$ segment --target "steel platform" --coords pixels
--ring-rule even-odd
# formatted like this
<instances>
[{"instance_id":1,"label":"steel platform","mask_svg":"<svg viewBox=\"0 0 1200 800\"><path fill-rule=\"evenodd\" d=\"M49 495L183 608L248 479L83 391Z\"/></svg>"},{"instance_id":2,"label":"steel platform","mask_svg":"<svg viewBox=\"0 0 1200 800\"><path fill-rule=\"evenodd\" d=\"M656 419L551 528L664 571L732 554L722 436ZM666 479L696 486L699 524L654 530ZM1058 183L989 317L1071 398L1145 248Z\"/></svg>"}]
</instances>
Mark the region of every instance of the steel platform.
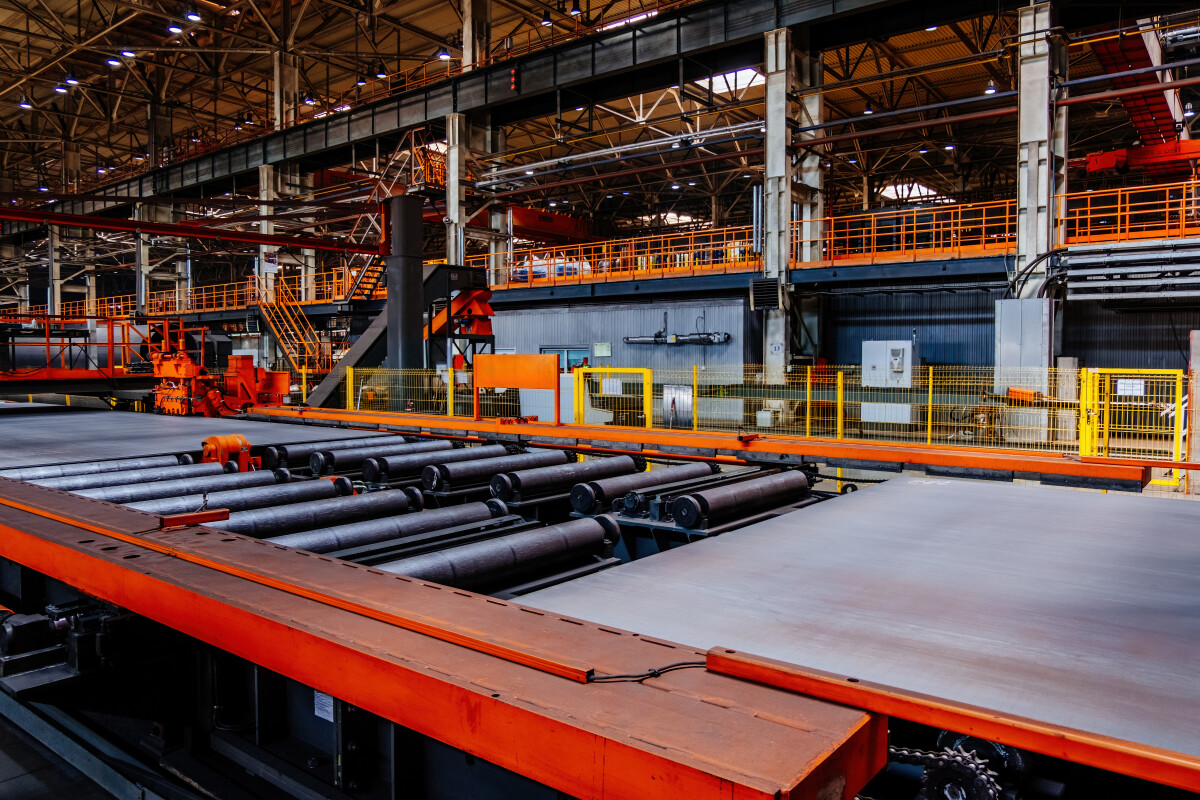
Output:
<instances>
[{"instance_id":1,"label":"steel platform","mask_svg":"<svg viewBox=\"0 0 1200 800\"><path fill-rule=\"evenodd\" d=\"M254 444L273 444L363 437L372 431L289 426L227 418L179 417L116 411L72 410L65 407L28 407L20 411L6 404L0 408L0 468L131 457L198 450L207 436L238 433Z\"/></svg>"},{"instance_id":2,"label":"steel platform","mask_svg":"<svg viewBox=\"0 0 1200 800\"><path fill-rule=\"evenodd\" d=\"M826 503L522 597L531 606L653 636L745 653L834 674L836 681L869 682L1022 717L1114 740L1181 754L1194 788L1200 776L1200 613L1200 502L944 479L899 479Z\"/></svg>"}]
</instances>

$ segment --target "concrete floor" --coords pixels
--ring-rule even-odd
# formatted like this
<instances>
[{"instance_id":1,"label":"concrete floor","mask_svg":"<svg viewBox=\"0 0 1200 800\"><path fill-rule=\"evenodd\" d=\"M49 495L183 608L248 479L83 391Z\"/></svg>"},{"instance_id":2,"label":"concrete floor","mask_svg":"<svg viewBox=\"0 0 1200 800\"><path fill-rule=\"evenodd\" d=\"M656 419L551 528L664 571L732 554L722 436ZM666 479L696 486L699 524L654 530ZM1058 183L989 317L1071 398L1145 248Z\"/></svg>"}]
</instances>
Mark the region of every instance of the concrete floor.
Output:
<instances>
[{"instance_id":1,"label":"concrete floor","mask_svg":"<svg viewBox=\"0 0 1200 800\"><path fill-rule=\"evenodd\" d=\"M66 797L72 800L110 800L111 796L60 758L10 725L8 721L0 716L0 797L4 800L61 800Z\"/></svg>"}]
</instances>

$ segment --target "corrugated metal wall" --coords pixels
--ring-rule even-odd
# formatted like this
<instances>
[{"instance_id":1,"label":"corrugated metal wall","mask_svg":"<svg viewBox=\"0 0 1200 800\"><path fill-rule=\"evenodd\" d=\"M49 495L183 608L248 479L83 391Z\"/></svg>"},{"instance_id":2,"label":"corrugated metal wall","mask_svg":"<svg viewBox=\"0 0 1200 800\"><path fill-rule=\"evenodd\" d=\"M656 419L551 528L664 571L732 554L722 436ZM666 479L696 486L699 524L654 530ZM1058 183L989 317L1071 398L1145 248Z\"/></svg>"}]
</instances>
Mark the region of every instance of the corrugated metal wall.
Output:
<instances>
[{"instance_id":1,"label":"corrugated metal wall","mask_svg":"<svg viewBox=\"0 0 1200 800\"><path fill-rule=\"evenodd\" d=\"M652 369L690 369L694 364L740 368L743 362L746 334L747 301L739 298L638 304L579 305L528 309L497 310L493 320L497 349L513 349L516 353L538 353L544 347L589 348L593 354L590 364L618 367L648 367ZM667 315L667 333L689 333L701 330L728 332L732 340L727 344L706 346L690 345L677 346L624 344L621 337L651 335L662 329L664 311ZM593 346L597 343L611 343L612 358L595 358Z\"/></svg>"},{"instance_id":2,"label":"corrugated metal wall","mask_svg":"<svg viewBox=\"0 0 1200 800\"><path fill-rule=\"evenodd\" d=\"M1068 302L1063 315L1062 354L1080 357L1083 367L1111 368L1186 369L1190 330L1200 330L1200 310L1194 309L1117 312L1096 302Z\"/></svg>"},{"instance_id":3,"label":"corrugated metal wall","mask_svg":"<svg viewBox=\"0 0 1200 800\"><path fill-rule=\"evenodd\" d=\"M920 342L921 356L928 364L991 366L994 362L994 334L995 300L1003 297L1003 290L962 289L954 292L874 294L857 296L839 295L829 298L825 321L827 359L836 364L858 364L861 360L861 343L865 340L911 339L915 327Z\"/></svg>"}]
</instances>

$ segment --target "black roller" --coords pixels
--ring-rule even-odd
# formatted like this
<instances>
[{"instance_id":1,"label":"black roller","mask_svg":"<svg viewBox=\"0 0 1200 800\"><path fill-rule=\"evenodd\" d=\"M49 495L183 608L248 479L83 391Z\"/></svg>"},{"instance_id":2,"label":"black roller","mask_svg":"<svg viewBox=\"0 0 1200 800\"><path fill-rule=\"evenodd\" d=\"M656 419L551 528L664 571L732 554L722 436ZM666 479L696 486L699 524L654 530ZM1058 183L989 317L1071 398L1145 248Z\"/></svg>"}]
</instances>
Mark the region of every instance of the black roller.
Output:
<instances>
[{"instance_id":1,"label":"black roller","mask_svg":"<svg viewBox=\"0 0 1200 800\"><path fill-rule=\"evenodd\" d=\"M691 528L696 526L706 516L710 524L724 522L739 516L800 500L809 495L809 481L803 472L793 470L718 487L677 497L672 504L672 515L678 524Z\"/></svg>"},{"instance_id":2,"label":"black roller","mask_svg":"<svg viewBox=\"0 0 1200 800\"><path fill-rule=\"evenodd\" d=\"M351 448L316 452L309 456L309 466L314 475L319 475L334 472L345 472L359 469L366 459L378 455L403 455L416 453L442 451L453 449L453 443L448 440L428 440L417 442L407 443L400 441L389 443Z\"/></svg>"},{"instance_id":3,"label":"black roller","mask_svg":"<svg viewBox=\"0 0 1200 800\"><path fill-rule=\"evenodd\" d=\"M162 498L129 503L128 507L156 514L180 514L206 509L227 509L231 512L275 506L280 506L353 494L353 486L347 478L339 477L333 480L321 479L284 484Z\"/></svg>"},{"instance_id":4,"label":"black roller","mask_svg":"<svg viewBox=\"0 0 1200 800\"><path fill-rule=\"evenodd\" d=\"M106 486L133 484L218 475L238 471L235 463L220 464L209 462L199 464L170 466L164 467L85 475L68 476L30 481L41 486L69 491Z\"/></svg>"},{"instance_id":5,"label":"black roller","mask_svg":"<svg viewBox=\"0 0 1200 800\"><path fill-rule=\"evenodd\" d=\"M503 472L564 464L568 463L570 459L565 452L554 450L543 450L534 452L487 459L453 463L440 463L425 467L422 472L422 483L427 490L445 491L451 488L488 483L493 475Z\"/></svg>"},{"instance_id":6,"label":"black roller","mask_svg":"<svg viewBox=\"0 0 1200 800\"><path fill-rule=\"evenodd\" d=\"M578 482L590 479L627 475L637 472L637 465L630 456L616 456L582 462L570 463L504 473L493 476L490 483L490 491L494 497L507 501L519 494L527 495L544 494L567 489Z\"/></svg>"},{"instance_id":7,"label":"black roller","mask_svg":"<svg viewBox=\"0 0 1200 800\"><path fill-rule=\"evenodd\" d=\"M375 569L392 572L423 580L464 589L511 584L529 575L548 570L571 560L591 554L601 554L614 539L616 526L610 518L585 518L419 555L377 565Z\"/></svg>"},{"instance_id":8,"label":"black roller","mask_svg":"<svg viewBox=\"0 0 1200 800\"><path fill-rule=\"evenodd\" d=\"M289 466L294 469L307 466L309 457L316 452L352 448L375 442L390 441L402 442L406 440L401 436L382 434L377 436L274 445L264 449L262 457L264 467L275 468L282 466Z\"/></svg>"},{"instance_id":9,"label":"black roller","mask_svg":"<svg viewBox=\"0 0 1200 800\"><path fill-rule=\"evenodd\" d=\"M588 481L575 485L571 490L570 496L573 509L580 513L590 514L603 505L607 504L631 491L711 476L718 468L714 465L699 462L646 472Z\"/></svg>"},{"instance_id":10,"label":"black roller","mask_svg":"<svg viewBox=\"0 0 1200 800\"><path fill-rule=\"evenodd\" d=\"M507 508L496 500L487 503L475 502L446 508L424 510L419 512L300 532L274 537L267 541L313 552L322 553L381 542L486 520L507 514Z\"/></svg>"},{"instance_id":11,"label":"black roller","mask_svg":"<svg viewBox=\"0 0 1200 800\"><path fill-rule=\"evenodd\" d=\"M335 523L345 523L403 513L422 508L421 493L414 489L380 491L347 497L338 497L280 506L247 510L232 513L227 521L215 522L208 526L260 538L325 527Z\"/></svg>"},{"instance_id":12,"label":"black roller","mask_svg":"<svg viewBox=\"0 0 1200 800\"><path fill-rule=\"evenodd\" d=\"M100 487L78 490L73 493L82 496L118 504L137 502L161 498L266 486L290 482L290 473L286 470L261 470L245 473L235 473L135 484Z\"/></svg>"},{"instance_id":13,"label":"black roller","mask_svg":"<svg viewBox=\"0 0 1200 800\"><path fill-rule=\"evenodd\" d=\"M463 448L448 452L442 451L404 455L377 455L365 460L362 466L362 475L364 480L370 483L382 482L408 477L419 477L424 467L433 464L448 463L505 456L509 451L502 445L489 445L488 446Z\"/></svg>"},{"instance_id":14,"label":"black roller","mask_svg":"<svg viewBox=\"0 0 1200 800\"><path fill-rule=\"evenodd\" d=\"M0 477L28 481L37 481L68 476L87 475L144 469L178 466L181 462L178 456L166 455L114 460L71 463L56 465L33 467L26 467L0 470Z\"/></svg>"}]
</instances>

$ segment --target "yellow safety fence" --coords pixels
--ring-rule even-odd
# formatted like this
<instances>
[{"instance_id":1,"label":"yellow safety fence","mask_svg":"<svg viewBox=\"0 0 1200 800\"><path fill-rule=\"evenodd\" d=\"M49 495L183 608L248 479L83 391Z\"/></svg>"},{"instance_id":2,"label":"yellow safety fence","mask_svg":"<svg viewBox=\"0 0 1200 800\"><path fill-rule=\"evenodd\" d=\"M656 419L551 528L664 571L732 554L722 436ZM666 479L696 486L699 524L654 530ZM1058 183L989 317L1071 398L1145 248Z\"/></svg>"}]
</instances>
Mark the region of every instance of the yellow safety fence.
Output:
<instances>
[{"instance_id":1,"label":"yellow safety fence","mask_svg":"<svg viewBox=\"0 0 1200 800\"><path fill-rule=\"evenodd\" d=\"M1154 483L1180 485L1180 476L1168 463L1184 461L1187 428L1184 393L1188 374L1179 370L1065 370L1034 368L999 370L989 367L919 366L903 386L869 386L858 365L793 367L776 380L760 365L736 368L695 366L684 370L590 367L563 376L562 421L596 425L740 432L815 438L880 441L1155 459L1165 462ZM337 405L347 409L473 416L470 370L414 370L350 369ZM554 419L552 392L491 386L481 391L481 417Z\"/></svg>"}]
</instances>

